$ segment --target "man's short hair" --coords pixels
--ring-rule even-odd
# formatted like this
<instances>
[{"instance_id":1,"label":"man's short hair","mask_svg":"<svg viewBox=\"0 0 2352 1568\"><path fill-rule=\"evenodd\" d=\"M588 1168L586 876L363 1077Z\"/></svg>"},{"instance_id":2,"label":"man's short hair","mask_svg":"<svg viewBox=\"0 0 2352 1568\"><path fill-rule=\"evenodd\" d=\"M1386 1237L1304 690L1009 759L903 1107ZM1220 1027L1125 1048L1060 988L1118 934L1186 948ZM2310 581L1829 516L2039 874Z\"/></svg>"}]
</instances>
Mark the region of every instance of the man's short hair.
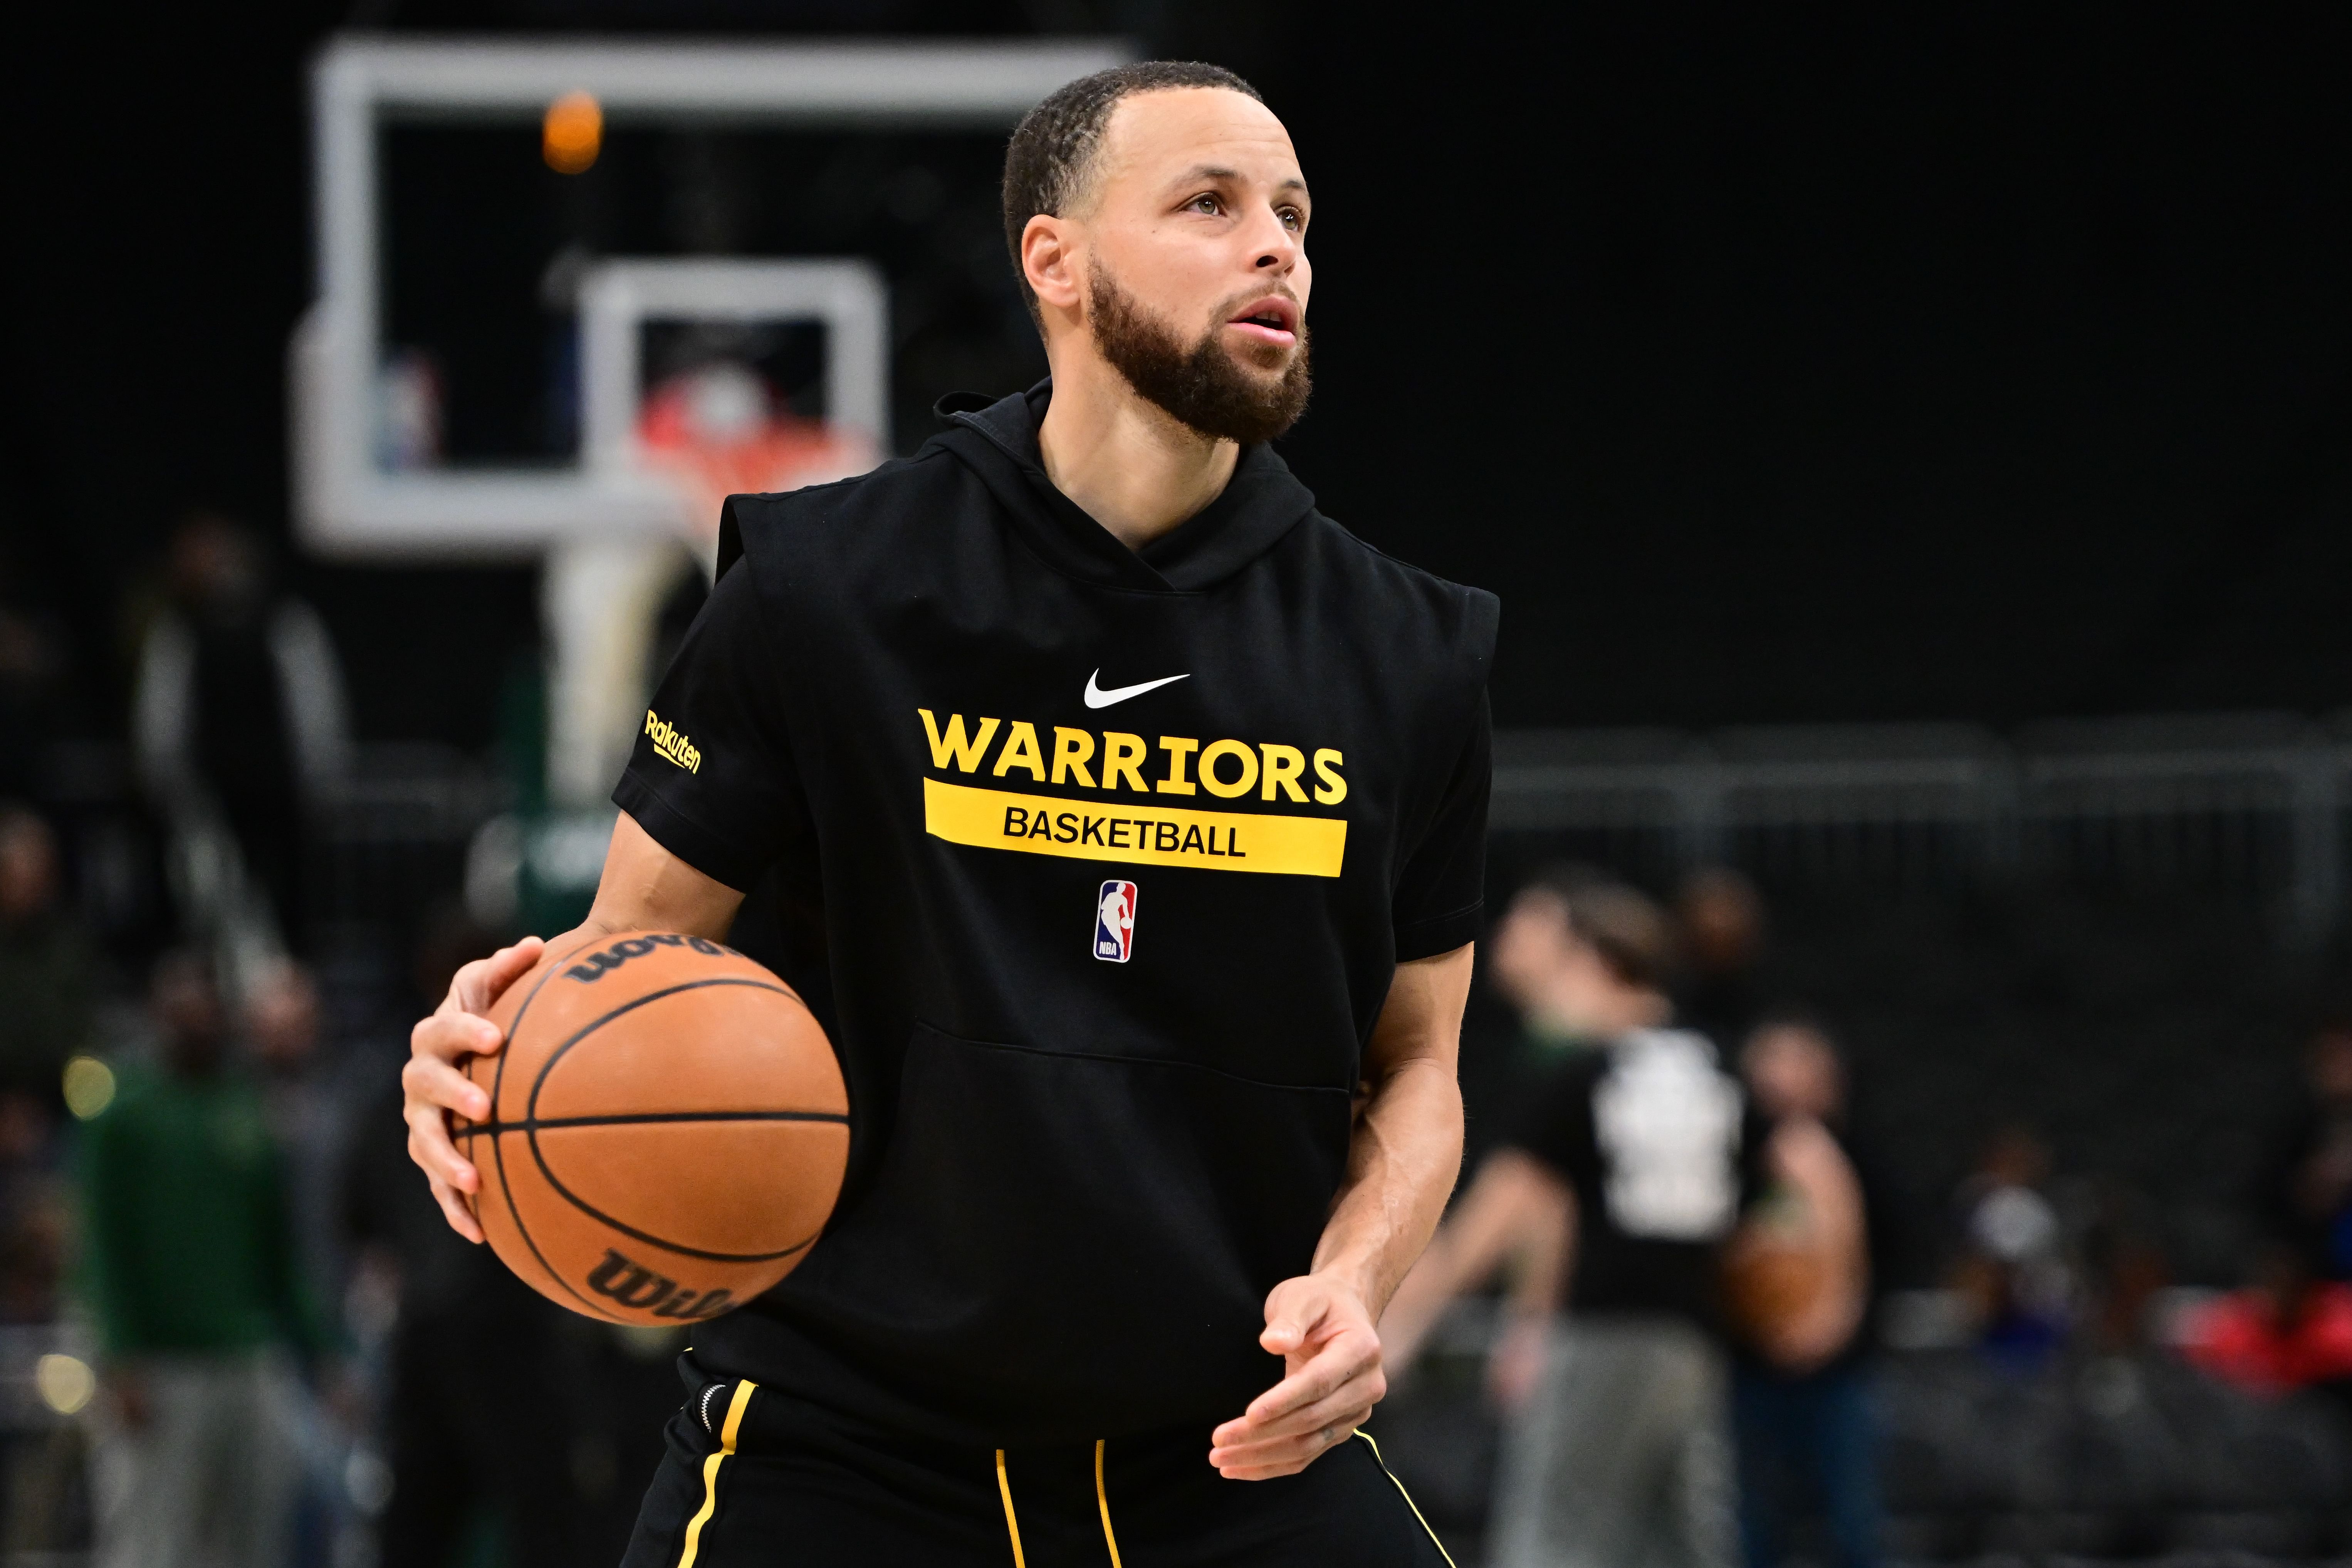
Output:
<instances>
[{"instance_id":1,"label":"man's short hair","mask_svg":"<svg viewBox=\"0 0 2352 1568\"><path fill-rule=\"evenodd\" d=\"M1572 933L1591 947L1621 984L1646 990L1662 989L1669 978L1674 957L1673 926L1660 905L1648 895L1603 872L1579 864L1549 867L1530 879L1522 890L1554 899L1563 910Z\"/></svg>"},{"instance_id":2,"label":"man's short hair","mask_svg":"<svg viewBox=\"0 0 2352 1568\"><path fill-rule=\"evenodd\" d=\"M1201 88L1230 89L1263 103L1262 96L1247 81L1223 68L1202 62L1146 61L1108 68L1067 83L1035 106L1019 123L1008 146L1001 191L1005 237L1021 291L1033 318L1042 322L1042 311L1021 263L1021 237L1030 219L1036 216L1064 216L1083 195L1106 127L1118 102L1132 95L1164 89Z\"/></svg>"}]
</instances>

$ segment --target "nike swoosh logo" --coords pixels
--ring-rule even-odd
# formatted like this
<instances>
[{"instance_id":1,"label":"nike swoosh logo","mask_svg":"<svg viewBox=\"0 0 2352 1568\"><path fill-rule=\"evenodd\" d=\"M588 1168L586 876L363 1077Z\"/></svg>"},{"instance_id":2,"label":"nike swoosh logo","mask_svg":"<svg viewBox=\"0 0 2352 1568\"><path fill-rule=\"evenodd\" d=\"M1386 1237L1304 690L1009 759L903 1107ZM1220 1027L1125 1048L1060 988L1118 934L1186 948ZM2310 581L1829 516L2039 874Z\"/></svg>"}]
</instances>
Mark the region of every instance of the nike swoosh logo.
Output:
<instances>
[{"instance_id":1,"label":"nike swoosh logo","mask_svg":"<svg viewBox=\"0 0 2352 1568\"><path fill-rule=\"evenodd\" d=\"M1099 669L1089 675L1084 694L1085 704L1090 709L1104 708L1189 677L1189 672L1129 686L1104 690L1097 685Z\"/></svg>"}]
</instances>

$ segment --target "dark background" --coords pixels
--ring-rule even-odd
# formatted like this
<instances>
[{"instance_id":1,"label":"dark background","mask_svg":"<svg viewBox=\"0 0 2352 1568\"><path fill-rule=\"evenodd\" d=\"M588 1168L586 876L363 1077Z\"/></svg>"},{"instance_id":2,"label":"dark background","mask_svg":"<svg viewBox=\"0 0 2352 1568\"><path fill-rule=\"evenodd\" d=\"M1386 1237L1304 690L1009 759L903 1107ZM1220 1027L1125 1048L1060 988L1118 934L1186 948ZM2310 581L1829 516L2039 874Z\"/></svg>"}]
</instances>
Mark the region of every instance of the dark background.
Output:
<instances>
[{"instance_id":1,"label":"dark background","mask_svg":"<svg viewBox=\"0 0 2352 1568\"><path fill-rule=\"evenodd\" d=\"M2238 5L2190 17L2123 5L2053 16L1953 5L1792 20L1655 6L1602 19L1479 20L1466 6L1371 26L1358 7L988 0L968 3L508 3L273 5L226 17L104 4L46 14L14 43L13 291L0 531L23 590L58 598L90 670L116 670L121 600L184 509L215 504L286 537L283 346L310 291L304 60L333 28L995 33L1118 31L1250 73L1291 126L1316 192L1318 401L1285 449L1334 515L1386 549L1506 597L1496 715L1506 725L2032 716L2242 707L2332 710L2352 692L2342 584L2352 574L2352 48L2344 7ZM289 561L338 634L366 737L486 738L492 699L470 702L485 636L525 646L537 633L529 571L375 571ZM79 705L93 733L119 727L121 692L97 674Z\"/></svg>"}]
</instances>

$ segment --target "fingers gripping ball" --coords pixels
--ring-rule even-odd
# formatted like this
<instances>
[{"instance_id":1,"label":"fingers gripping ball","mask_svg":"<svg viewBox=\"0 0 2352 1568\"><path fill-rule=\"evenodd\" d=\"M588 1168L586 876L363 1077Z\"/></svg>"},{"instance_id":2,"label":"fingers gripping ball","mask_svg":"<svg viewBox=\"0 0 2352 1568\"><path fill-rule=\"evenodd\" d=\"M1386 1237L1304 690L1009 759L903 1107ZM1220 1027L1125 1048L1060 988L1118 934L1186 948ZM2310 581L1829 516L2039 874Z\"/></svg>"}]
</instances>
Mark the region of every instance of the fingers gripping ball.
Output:
<instances>
[{"instance_id":1,"label":"fingers gripping ball","mask_svg":"<svg viewBox=\"0 0 2352 1568\"><path fill-rule=\"evenodd\" d=\"M489 1015L507 1039L499 1053L466 1058L463 1068L491 1098L488 1121L457 1121L452 1134L483 1177L471 1205L494 1251L525 1281L570 1310L618 1323L671 1324L711 1318L774 1285L803 1258L830 1215L843 1179L849 1143L845 1089L828 1038L797 995L761 965L701 937L653 932L584 941L549 953L508 990Z\"/></svg>"}]
</instances>

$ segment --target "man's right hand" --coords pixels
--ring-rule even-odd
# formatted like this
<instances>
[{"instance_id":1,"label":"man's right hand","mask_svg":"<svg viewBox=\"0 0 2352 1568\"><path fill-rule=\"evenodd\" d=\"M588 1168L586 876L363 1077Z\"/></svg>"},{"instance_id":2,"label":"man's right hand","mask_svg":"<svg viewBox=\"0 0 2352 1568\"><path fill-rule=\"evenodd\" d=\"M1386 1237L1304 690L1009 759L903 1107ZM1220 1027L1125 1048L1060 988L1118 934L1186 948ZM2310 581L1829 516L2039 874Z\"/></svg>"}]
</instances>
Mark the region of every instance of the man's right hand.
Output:
<instances>
[{"instance_id":1,"label":"man's right hand","mask_svg":"<svg viewBox=\"0 0 2352 1568\"><path fill-rule=\"evenodd\" d=\"M477 1244L485 1238L464 1197L480 1191L479 1171L457 1152L449 1133L448 1115L453 1112L477 1121L488 1118L489 1097L455 1065L462 1056L493 1054L502 1047L502 1031L485 1016L509 986L538 962L547 944L535 935L458 969L440 1006L412 1031L412 1058L402 1072L410 1155L427 1175L432 1192L453 1229Z\"/></svg>"},{"instance_id":2,"label":"man's right hand","mask_svg":"<svg viewBox=\"0 0 2352 1568\"><path fill-rule=\"evenodd\" d=\"M446 1119L453 1112L478 1121L488 1117L490 1099L455 1065L463 1056L493 1054L502 1047L501 1032L485 1016L511 984L538 962L551 944L537 936L459 968L444 1002L412 1034L412 1058L403 1073L409 1152L430 1180L431 1188L452 1228L473 1242L485 1239L465 1197L480 1192L480 1173L455 1150ZM616 818L598 892L585 922L554 942L562 949L577 938L634 931L680 931L722 941L731 925L744 896L681 861L623 811Z\"/></svg>"}]
</instances>

